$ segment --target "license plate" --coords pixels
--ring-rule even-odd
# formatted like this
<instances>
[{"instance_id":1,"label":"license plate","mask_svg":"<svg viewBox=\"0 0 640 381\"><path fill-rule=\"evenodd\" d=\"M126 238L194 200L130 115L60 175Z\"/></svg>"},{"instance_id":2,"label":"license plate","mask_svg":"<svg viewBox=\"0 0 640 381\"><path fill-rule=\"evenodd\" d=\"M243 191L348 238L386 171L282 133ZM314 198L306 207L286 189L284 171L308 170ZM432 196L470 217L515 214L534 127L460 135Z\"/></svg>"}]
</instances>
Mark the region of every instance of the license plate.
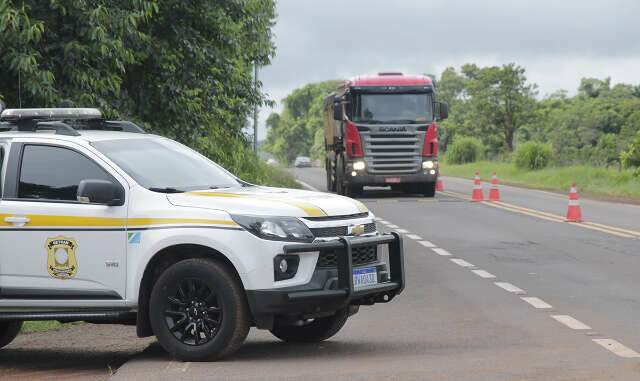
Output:
<instances>
[{"instance_id":1,"label":"license plate","mask_svg":"<svg viewBox=\"0 0 640 381\"><path fill-rule=\"evenodd\" d=\"M397 177L393 177L389 178L385 178L385 183L394 184L400 183L401 182L401 178Z\"/></svg>"},{"instance_id":2,"label":"license plate","mask_svg":"<svg viewBox=\"0 0 640 381\"><path fill-rule=\"evenodd\" d=\"M359 288L377 284L378 283L377 272L376 267L370 267L372 268L367 268L353 269L353 280L354 288Z\"/></svg>"}]
</instances>

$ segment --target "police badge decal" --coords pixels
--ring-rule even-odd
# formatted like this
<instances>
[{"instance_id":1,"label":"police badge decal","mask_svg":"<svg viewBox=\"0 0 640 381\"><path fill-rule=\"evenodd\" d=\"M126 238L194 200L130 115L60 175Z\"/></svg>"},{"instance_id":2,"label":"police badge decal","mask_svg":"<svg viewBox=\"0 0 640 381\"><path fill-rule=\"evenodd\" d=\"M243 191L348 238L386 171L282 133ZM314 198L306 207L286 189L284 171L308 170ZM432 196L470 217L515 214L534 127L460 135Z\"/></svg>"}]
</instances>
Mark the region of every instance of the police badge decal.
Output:
<instances>
[{"instance_id":1,"label":"police badge decal","mask_svg":"<svg viewBox=\"0 0 640 381\"><path fill-rule=\"evenodd\" d=\"M60 236L47 239L45 246L48 254L47 265L47 269L50 275L55 278L64 280L73 278L77 272L77 261L75 252L78 246L74 239Z\"/></svg>"}]
</instances>

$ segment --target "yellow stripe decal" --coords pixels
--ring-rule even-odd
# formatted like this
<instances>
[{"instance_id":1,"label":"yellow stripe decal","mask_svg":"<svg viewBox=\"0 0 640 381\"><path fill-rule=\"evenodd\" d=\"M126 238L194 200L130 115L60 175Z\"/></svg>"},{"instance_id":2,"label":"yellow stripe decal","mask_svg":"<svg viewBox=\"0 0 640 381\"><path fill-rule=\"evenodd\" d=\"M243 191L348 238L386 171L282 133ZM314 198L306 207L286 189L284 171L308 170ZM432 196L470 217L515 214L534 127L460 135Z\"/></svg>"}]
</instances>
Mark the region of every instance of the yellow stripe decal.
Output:
<instances>
[{"instance_id":1,"label":"yellow stripe decal","mask_svg":"<svg viewBox=\"0 0 640 381\"><path fill-rule=\"evenodd\" d=\"M216 192L188 192L188 194L197 196L216 197L239 198L249 198L263 201L278 202L299 208L305 212L309 217L318 217L327 215L322 209L308 202L292 200L276 195L247 195L234 193Z\"/></svg>"},{"instance_id":2,"label":"yellow stripe decal","mask_svg":"<svg viewBox=\"0 0 640 381\"><path fill-rule=\"evenodd\" d=\"M78 227L114 227L160 225L176 225L183 224L206 225L217 225L234 226L238 225L234 221L228 220L195 219L181 218L132 218L128 219L120 218L81 217L77 216L29 215L25 216L30 219L27 227L69 227L73 226ZM4 221L4 218L11 216L10 215L1 214L0 217L0 226L12 226L11 224Z\"/></svg>"},{"instance_id":3,"label":"yellow stripe decal","mask_svg":"<svg viewBox=\"0 0 640 381\"><path fill-rule=\"evenodd\" d=\"M359 211L364 213L369 211L367 207L361 202L357 200L354 200Z\"/></svg>"}]
</instances>

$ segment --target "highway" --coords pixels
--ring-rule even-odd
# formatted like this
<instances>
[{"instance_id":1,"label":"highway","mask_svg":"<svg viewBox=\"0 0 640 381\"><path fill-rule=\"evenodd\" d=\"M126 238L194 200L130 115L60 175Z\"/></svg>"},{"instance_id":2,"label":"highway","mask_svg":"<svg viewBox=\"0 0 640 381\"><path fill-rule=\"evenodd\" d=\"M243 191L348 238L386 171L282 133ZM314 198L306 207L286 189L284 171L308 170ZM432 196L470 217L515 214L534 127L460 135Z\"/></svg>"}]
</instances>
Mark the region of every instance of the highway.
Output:
<instances>
[{"instance_id":1,"label":"highway","mask_svg":"<svg viewBox=\"0 0 640 381\"><path fill-rule=\"evenodd\" d=\"M183 363L172 361L154 344L117 371L114 380L184 379L253 380L640 380L640 331L637 326L640 315L640 208L632 205L582 200L583 213L589 224L563 223L568 198L564 195L502 186L502 203L471 203L471 181L444 178L445 191L430 199L378 190L368 191L360 199L379 217L379 230L401 232L404 236L407 285L404 293L388 304L363 308L332 341L310 345L292 345L281 343L267 332L253 330L243 348L229 360L212 363ZM323 169L292 169L296 177L311 189L325 190Z\"/></svg>"}]
</instances>

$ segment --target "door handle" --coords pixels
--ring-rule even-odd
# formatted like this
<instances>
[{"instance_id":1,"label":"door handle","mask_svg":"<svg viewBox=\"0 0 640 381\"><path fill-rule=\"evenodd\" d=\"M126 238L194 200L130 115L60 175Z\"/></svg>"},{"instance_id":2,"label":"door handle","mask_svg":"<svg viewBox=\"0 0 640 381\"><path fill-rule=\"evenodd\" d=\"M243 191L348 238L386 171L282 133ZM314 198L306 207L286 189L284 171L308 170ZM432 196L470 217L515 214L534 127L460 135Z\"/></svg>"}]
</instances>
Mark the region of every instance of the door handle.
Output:
<instances>
[{"instance_id":1,"label":"door handle","mask_svg":"<svg viewBox=\"0 0 640 381\"><path fill-rule=\"evenodd\" d=\"M17 227L22 227L29 222L30 222L30 219L26 217L22 216L12 216L4 218L4 221L13 225Z\"/></svg>"}]
</instances>

